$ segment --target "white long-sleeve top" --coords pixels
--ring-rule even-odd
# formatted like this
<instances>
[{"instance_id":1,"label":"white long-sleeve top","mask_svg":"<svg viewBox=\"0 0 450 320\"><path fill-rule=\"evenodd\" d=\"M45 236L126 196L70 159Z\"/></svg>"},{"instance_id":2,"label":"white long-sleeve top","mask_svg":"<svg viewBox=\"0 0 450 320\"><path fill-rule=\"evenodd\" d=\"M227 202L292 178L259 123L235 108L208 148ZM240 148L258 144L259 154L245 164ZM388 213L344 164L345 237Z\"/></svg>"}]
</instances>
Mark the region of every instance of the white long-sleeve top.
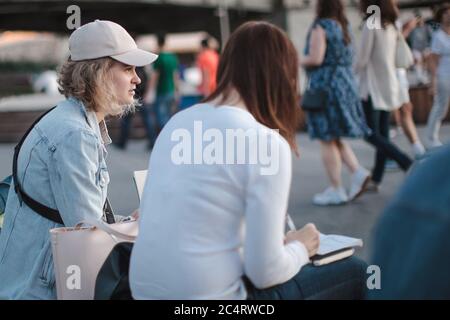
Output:
<instances>
[{"instance_id":1,"label":"white long-sleeve top","mask_svg":"<svg viewBox=\"0 0 450 320\"><path fill-rule=\"evenodd\" d=\"M178 113L165 126L158 138L150 158L149 173L143 193L140 210L141 218L139 234L132 253L130 268L130 284L135 299L246 299L246 290L241 277L245 274L257 288L264 288L285 282L294 276L309 260L306 248L299 241L284 244L284 230L292 172L291 151L287 141L276 132L271 130L267 144L272 161L270 166L267 161L246 161L242 164L237 164L237 152L227 160L231 150L225 151L228 145L227 130L244 129L252 137L246 145L246 151L252 150L261 135L261 131L267 132L267 128L262 125L246 110L231 106L216 106L200 104ZM220 134L223 138L223 164L220 164L220 150L215 164L209 164L212 158L204 155L211 153L211 143L218 142ZM194 154L203 137L203 157ZM185 155L184 164L180 164L180 155ZM186 164L188 157L192 164ZM182 141L185 149L181 152ZM235 164L230 164L233 157Z\"/></svg>"},{"instance_id":2,"label":"white long-sleeve top","mask_svg":"<svg viewBox=\"0 0 450 320\"><path fill-rule=\"evenodd\" d=\"M390 24L383 29L369 29L365 22L361 36L361 42L357 52L356 66L356 70L359 79L360 97L366 100L370 94L375 110L392 111L399 108L402 104L400 84L396 73L395 58L397 43L398 32L394 25Z\"/></svg>"}]
</instances>

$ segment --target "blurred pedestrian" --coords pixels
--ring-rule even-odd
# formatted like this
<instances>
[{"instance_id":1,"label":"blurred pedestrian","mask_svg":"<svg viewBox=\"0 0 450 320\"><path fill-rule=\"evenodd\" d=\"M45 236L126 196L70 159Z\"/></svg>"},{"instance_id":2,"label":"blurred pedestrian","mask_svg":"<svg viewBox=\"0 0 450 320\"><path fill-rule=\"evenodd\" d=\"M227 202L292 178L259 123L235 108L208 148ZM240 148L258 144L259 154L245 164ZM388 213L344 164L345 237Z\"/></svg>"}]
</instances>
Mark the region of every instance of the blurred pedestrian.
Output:
<instances>
[{"instance_id":1,"label":"blurred pedestrian","mask_svg":"<svg viewBox=\"0 0 450 320\"><path fill-rule=\"evenodd\" d=\"M307 119L308 131L311 138L320 140L323 162L331 184L325 191L314 196L313 201L315 205L335 205L342 204L360 195L371 177L369 171L362 167L350 146L342 138L363 138L371 132L366 126L352 70L352 50L350 29L341 0L318 0L316 10L316 18L309 32L305 49L305 55L300 62L306 67L310 89L322 88L327 91L328 99L328 104L320 111L307 112ZM348 195L342 184L341 175L342 162L346 165L352 174L350 191Z\"/></svg>"},{"instance_id":2,"label":"blurred pedestrian","mask_svg":"<svg viewBox=\"0 0 450 320\"><path fill-rule=\"evenodd\" d=\"M153 65L153 71L151 74L149 86L149 90L145 99L145 103L153 103L153 107L157 121L158 126L157 130L161 130L170 118L177 110L177 105L180 99L179 66L178 68L179 62L177 56L166 49L166 33L158 33L157 37L159 57Z\"/></svg>"},{"instance_id":3,"label":"blurred pedestrian","mask_svg":"<svg viewBox=\"0 0 450 320\"><path fill-rule=\"evenodd\" d=\"M368 23L364 23L355 67L359 77L359 89L367 124L374 133L381 136L383 141L377 148L375 159L375 165L372 171L372 180L368 188L377 191L384 175L386 161L388 157L396 161L403 170L408 170L412 163L410 158L389 142L389 126L390 112L397 109L402 105L400 84L396 71L395 56L399 32L395 25L398 18L398 9L394 0L360 0L360 8L367 20L367 7L375 5L380 8L381 29L371 28Z\"/></svg>"},{"instance_id":4,"label":"blurred pedestrian","mask_svg":"<svg viewBox=\"0 0 450 320\"><path fill-rule=\"evenodd\" d=\"M407 75L407 70L404 68L397 68L396 72L399 83L400 102L401 104L399 109L393 111L397 125L400 125L412 147L413 154L416 158L421 157L425 153L425 149L417 133L417 130L413 118L413 107L409 93L409 83ZM416 18L415 18L402 25L398 24L398 29L401 30L403 37L408 38L409 34L416 24Z\"/></svg>"},{"instance_id":5,"label":"blurred pedestrian","mask_svg":"<svg viewBox=\"0 0 450 320\"><path fill-rule=\"evenodd\" d=\"M433 106L428 118L426 133L427 137L426 144L431 148L443 145L439 138L439 133L441 124L447 113L450 100L450 14L450 4L445 4L437 11L436 19L440 24L440 29L433 34L431 49L432 53L432 62L431 91L434 96Z\"/></svg>"},{"instance_id":6,"label":"blurred pedestrian","mask_svg":"<svg viewBox=\"0 0 450 320\"><path fill-rule=\"evenodd\" d=\"M146 91L148 87L148 77L146 69L143 67L136 67L136 73L141 80L141 83L136 86L135 94L135 98L140 102L136 109L140 116L145 129L148 143L148 147L150 150L153 146L156 137L155 126L153 126L150 112L151 106L145 103L143 98L144 98ZM121 119L121 129L119 138L115 146L121 149L125 149L127 144L132 123L134 117L134 113L128 111Z\"/></svg>"},{"instance_id":7,"label":"blurred pedestrian","mask_svg":"<svg viewBox=\"0 0 450 320\"><path fill-rule=\"evenodd\" d=\"M219 55L215 50L210 47L210 38L206 38L201 41L201 50L198 55L197 60L197 65L201 71L202 79L199 89L204 98L206 97L214 91L216 87L216 77L219 60Z\"/></svg>"}]
</instances>

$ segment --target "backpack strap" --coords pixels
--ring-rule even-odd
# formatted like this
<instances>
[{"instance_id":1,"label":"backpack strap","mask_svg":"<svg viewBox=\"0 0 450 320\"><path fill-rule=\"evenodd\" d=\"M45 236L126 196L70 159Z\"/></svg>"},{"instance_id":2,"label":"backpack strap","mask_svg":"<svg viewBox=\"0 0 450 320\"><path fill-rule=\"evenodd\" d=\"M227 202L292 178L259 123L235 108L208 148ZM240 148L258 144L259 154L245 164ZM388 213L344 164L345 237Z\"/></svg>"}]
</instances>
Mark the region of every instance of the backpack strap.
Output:
<instances>
[{"instance_id":1,"label":"backpack strap","mask_svg":"<svg viewBox=\"0 0 450 320\"><path fill-rule=\"evenodd\" d=\"M14 189L19 199L21 206L23 201L29 208L43 217L56 223L64 225L62 218L58 210L50 208L38 202L32 198L26 193L23 190L20 185L17 174L17 166L20 149L24 142L26 138L35 126L43 117L57 107L53 107L38 118L31 126L24 135L20 141L16 146L14 150L13 165L13 173ZM106 199L104 210L104 215L106 220L109 224L115 222L114 216L110 207L108 199Z\"/></svg>"}]
</instances>

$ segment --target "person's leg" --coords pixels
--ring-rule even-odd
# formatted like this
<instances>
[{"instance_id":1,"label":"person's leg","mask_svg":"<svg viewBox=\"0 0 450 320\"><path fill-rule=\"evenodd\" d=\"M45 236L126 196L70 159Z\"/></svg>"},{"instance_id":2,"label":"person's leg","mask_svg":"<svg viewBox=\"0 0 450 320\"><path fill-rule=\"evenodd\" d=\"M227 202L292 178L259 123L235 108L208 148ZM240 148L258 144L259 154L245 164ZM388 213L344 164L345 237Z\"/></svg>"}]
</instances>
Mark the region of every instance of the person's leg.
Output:
<instances>
[{"instance_id":1,"label":"person's leg","mask_svg":"<svg viewBox=\"0 0 450 320\"><path fill-rule=\"evenodd\" d=\"M367 124L372 131L372 136L380 136L380 112L374 108L371 97L367 101L363 101L363 108L366 119ZM372 180L378 183L381 179L377 181L380 175L380 160L382 160L380 154L381 153L379 148L377 147L375 157L375 164L372 170ZM383 164L384 165L384 161Z\"/></svg>"},{"instance_id":2,"label":"person's leg","mask_svg":"<svg viewBox=\"0 0 450 320\"><path fill-rule=\"evenodd\" d=\"M154 128L154 127L151 122L151 117L149 110L149 106L145 104L144 104L138 108L146 131L149 145L150 149L153 145L156 139L156 134Z\"/></svg>"},{"instance_id":3,"label":"person's leg","mask_svg":"<svg viewBox=\"0 0 450 320\"><path fill-rule=\"evenodd\" d=\"M129 137L129 133L133 117L133 113L128 113L128 114L124 116L121 120L121 127L119 139L117 143L115 144L118 148L125 149Z\"/></svg>"},{"instance_id":4,"label":"person's leg","mask_svg":"<svg viewBox=\"0 0 450 320\"><path fill-rule=\"evenodd\" d=\"M166 95L162 95L158 98L159 102L158 104L159 106L158 110L159 114L159 120L160 128L162 129L169 120L171 116L171 112L174 99L173 95L171 94L164 94Z\"/></svg>"},{"instance_id":5,"label":"person's leg","mask_svg":"<svg viewBox=\"0 0 450 320\"><path fill-rule=\"evenodd\" d=\"M337 140L337 144L341 157L343 161L349 169L351 173L351 185L349 195L349 199L353 200L360 196L365 190L367 185L371 179L370 174L368 170L361 166L356 156L351 148L348 143L341 140Z\"/></svg>"},{"instance_id":6,"label":"person's leg","mask_svg":"<svg viewBox=\"0 0 450 320\"><path fill-rule=\"evenodd\" d=\"M346 142L341 140L337 140L336 142L342 160L352 174L356 172L359 169L360 165L358 160L356 156L350 146Z\"/></svg>"},{"instance_id":7,"label":"person's leg","mask_svg":"<svg viewBox=\"0 0 450 320\"><path fill-rule=\"evenodd\" d=\"M367 288L366 282L367 268L367 264L359 258L353 256L324 266L317 267L310 264L303 266L301 270L290 280L282 284L266 289L257 289L247 280L245 280L247 288L248 295L247 299L252 300L357 300L365 299Z\"/></svg>"},{"instance_id":8,"label":"person's leg","mask_svg":"<svg viewBox=\"0 0 450 320\"><path fill-rule=\"evenodd\" d=\"M383 150L377 149L375 159L375 164L374 168L372 172L372 179L375 183L380 184L382 180L384 174L387 157L385 152ZM383 111L374 111L378 113L378 118L379 124L378 124L380 136L384 138L389 143L389 116L390 116L389 112Z\"/></svg>"},{"instance_id":9,"label":"person's leg","mask_svg":"<svg viewBox=\"0 0 450 320\"><path fill-rule=\"evenodd\" d=\"M362 101L362 102L367 124L372 131L372 133L364 138L367 142L374 146L377 150L385 153L389 157L398 163L401 168L405 171L408 170L412 163L412 160L404 153L386 139L379 134L379 129L376 123L380 123L375 112L372 105L370 97L368 101Z\"/></svg>"},{"instance_id":10,"label":"person's leg","mask_svg":"<svg viewBox=\"0 0 450 320\"><path fill-rule=\"evenodd\" d=\"M371 129L374 134L379 134L378 125L377 127L378 120L376 117L376 113L373 111L375 111L373 107L372 101L370 95L367 100L361 100L362 104L365 118L367 126Z\"/></svg>"},{"instance_id":11,"label":"person's leg","mask_svg":"<svg viewBox=\"0 0 450 320\"><path fill-rule=\"evenodd\" d=\"M428 118L426 133L427 135L427 142L430 147L435 147L443 144L439 141L439 134L441 123L445 116L448 110L449 101L450 95L450 81L438 78L437 85L437 89L436 93L434 97L434 101L433 106Z\"/></svg>"},{"instance_id":12,"label":"person's leg","mask_svg":"<svg viewBox=\"0 0 450 320\"><path fill-rule=\"evenodd\" d=\"M315 194L312 202L317 205L339 205L348 202L348 197L345 190L342 186L341 179L342 161L336 140L330 141L321 141L321 148L322 158L331 186L324 190L323 192Z\"/></svg>"},{"instance_id":13,"label":"person's leg","mask_svg":"<svg viewBox=\"0 0 450 320\"><path fill-rule=\"evenodd\" d=\"M412 112L413 106L411 102L407 102L401 107L399 111L401 120L401 124L406 136L411 144L415 155L419 156L425 153L425 150L418 136L416 127L413 118Z\"/></svg>"},{"instance_id":14,"label":"person's leg","mask_svg":"<svg viewBox=\"0 0 450 320\"><path fill-rule=\"evenodd\" d=\"M413 144L417 141L418 141L418 137L415 125L412 118L412 103L410 102L406 102L408 103L403 104L399 110L395 110L394 113L399 115L400 123L401 127L402 127L405 134L410 143Z\"/></svg>"},{"instance_id":15,"label":"person's leg","mask_svg":"<svg viewBox=\"0 0 450 320\"><path fill-rule=\"evenodd\" d=\"M331 141L321 141L321 149L322 159L329 179L331 184L335 188L341 188L341 178L342 162L338 147L335 140Z\"/></svg>"},{"instance_id":16,"label":"person's leg","mask_svg":"<svg viewBox=\"0 0 450 320\"><path fill-rule=\"evenodd\" d=\"M166 120L165 111L165 106L162 95L158 95L155 100L154 106L154 110L156 118L157 125L158 127L156 131L160 132L165 124L165 118Z\"/></svg>"},{"instance_id":17,"label":"person's leg","mask_svg":"<svg viewBox=\"0 0 450 320\"><path fill-rule=\"evenodd\" d=\"M400 110L394 110L392 113L394 118L395 124L395 129L391 129L389 135L390 133L390 137L393 138L402 133L402 121L401 117Z\"/></svg>"}]
</instances>

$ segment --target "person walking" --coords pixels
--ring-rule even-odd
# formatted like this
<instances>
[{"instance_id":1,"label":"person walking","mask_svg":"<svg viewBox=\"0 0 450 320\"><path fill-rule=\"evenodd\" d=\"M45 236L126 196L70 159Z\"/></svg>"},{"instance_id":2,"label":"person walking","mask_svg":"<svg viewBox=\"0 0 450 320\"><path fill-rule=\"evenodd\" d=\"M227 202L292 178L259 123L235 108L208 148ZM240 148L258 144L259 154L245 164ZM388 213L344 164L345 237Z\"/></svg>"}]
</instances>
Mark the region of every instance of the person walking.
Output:
<instances>
[{"instance_id":1,"label":"person walking","mask_svg":"<svg viewBox=\"0 0 450 320\"><path fill-rule=\"evenodd\" d=\"M219 55L214 49L210 48L210 38L206 38L201 41L201 50L198 55L196 63L201 72L202 79L199 90L204 99L215 90L216 86L216 81L217 71L219 60Z\"/></svg>"},{"instance_id":2,"label":"person walking","mask_svg":"<svg viewBox=\"0 0 450 320\"><path fill-rule=\"evenodd\" d=\"M368 170L361 166L351 147L342 138L363 138L371 132L365 123L354 77L352 71L352 55L351 36L349 26L341 0L319 0L316 7L317 17L309 32L305 49L305 56L301 59L301 63L307 70L309 85L310 89L321 88L327 92L328 98L328 103L321 111L307 112L307 121L308 131L311 138L320 140L322 159L331 184L326 190L314 196L313 203L317 205L336 205L343 204L358 197L363 191L370 179L370 174ZM351 187L348 195L342 184L341 175L342 162L346 165L351 173Z\"/></svg>"},{"instance_id":3,"label":"person walking","mask_svg":"<svg viewBox=\"0 0 450 320\"><path fill-rule=\"evenodd\" d=\"M177 56L173 53L168 51L166 45L166 33L160 33L157 35L159 58L153 65L153 71L150 78L149 89L145 101L148 103L153 103L154 110L158 125L157 131L161 130L170 118L176 111L179 100L179 91L180 87L179 72L178 70L179 64Z\"/></svg>"},{"instance_id":4,"label":"person walking","mask_svg":"<svg viewBox=\"0 0 450 320\"><path fill-rule=\"evenodd\" d=\"M148 142L148 149L152 149L154 142L156 138L155 126L152 124L152 120L150 112L151 106L145 103L143 100L146 91L148 87L148 77L147 72L144 67L136 67L136 73L141 80L141 83L136 86L135 97L139 100L139 104L140 105L136 106L137 111L141 117L146 133L146 137ZM121 119L120 133L118 141L114 145L121 150L125 150L127 145L134 115L134 113L128 111Z\"/></svg>"},{"instance_id":5,"label":"person walking","mask_svg":"<svg viewBox=\"0 0 450 320\"><path fill-rule=\"evenodd\" d=\"M426 143L429 148L440 147L442 143L439 138L440 126L448 111L450 99L450 13L450 5L446 4L437 11L436 19L440 24L440 29L433 34L431 49L432 53L432 68L431 91L434 95L434 99L433 106L428 118L426 132L427 138Z\"/></svg>"},{"instance_id":6,"label":"person walking","mask_svg":"<svg viewBox=\"0 0 450 320\"><path fill-rule=\"evenodd\" d=\"M359 77L359 90L367 123L374 134L366 139L372 144L374 137L381 136L383 141L378 143L375 159L375 163L372 173L372 179L368 187L373 191L377 191L384 175L387 157L395 160L404 171L408 170L413 161L389 141L389 124L390 112L397 109L402 105L400 84L396 73L395 56L399 32L394 25L398 18L398 9L394 0L361 0L360 5L361 10L365 15L369 6L375 5L379 7L381 12L381 29L369 27L368 23L364 23L361 39L356 61L356 71Z\"/></svg>"}]
</instances>

